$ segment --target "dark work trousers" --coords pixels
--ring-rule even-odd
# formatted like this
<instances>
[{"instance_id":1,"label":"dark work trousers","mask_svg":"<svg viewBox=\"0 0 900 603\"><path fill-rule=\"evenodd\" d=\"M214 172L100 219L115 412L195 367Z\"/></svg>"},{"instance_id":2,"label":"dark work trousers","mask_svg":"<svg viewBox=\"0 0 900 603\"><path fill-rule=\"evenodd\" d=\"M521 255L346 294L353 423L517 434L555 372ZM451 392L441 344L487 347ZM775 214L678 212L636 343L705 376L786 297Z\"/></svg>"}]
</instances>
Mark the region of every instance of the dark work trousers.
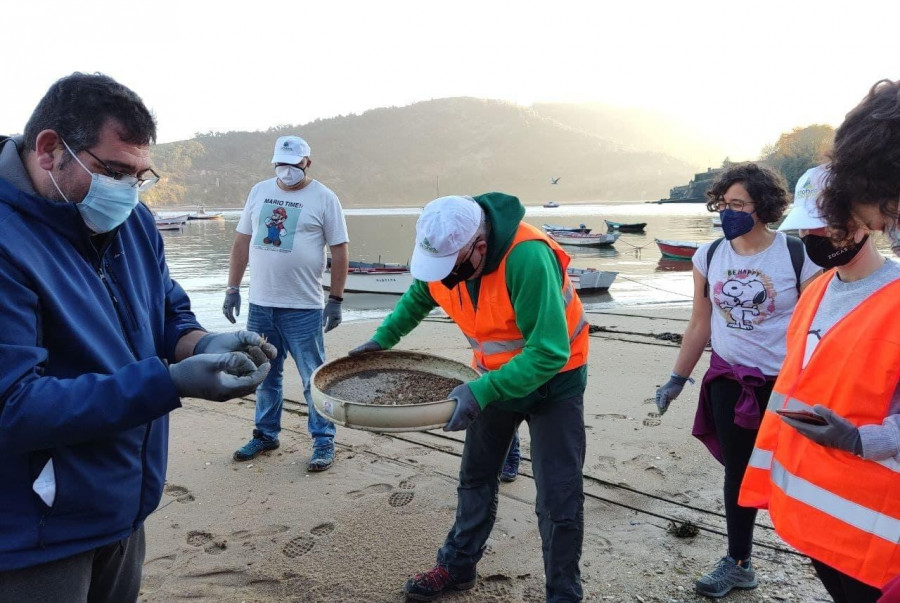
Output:
<instances>
[{"instance_id":1,"label":"dark work trousers","mask_svg":"<svg viewBox=\"0 0 900 603\"><path fill-rule=\"evenodd\" d=\"M810 559L820 579L835 603L875 603L881 595L880 590L857 580L815 559Z\"/></svg>"},{"instance_id":2,"label":"dark work trousers","mask_svg":"<svg viewBox=\"0 0 900 603\"><path fill-rule=\"evenodd\" d=\"M725 476L724 481L724 500L728 540L728 554L736 560L746 560L751 554L754 524L758 509L738 506L737 501L741 485L755 442L758 431L742 428L734 423L735 407L742 391L741 384L731 379L721 377L710 382L711 407L717 435L724 459ZM756 397L760 410L760 417L764 416L767 403L774 383L768 381L766 385L756 388Z\"/></svg>"},{"instance_id":3,"label":"dark work trousers","mask_svg":"<svg viewBox=\"0 0 900 603\"><path fill-rule=\"evenodd\" d=\"M34 601L44 603L128 603L136 601L139 594L145 550L144 530L143 525L128 538L66 558L22 569L0 572L0 603L18 603Z\"/></svg>"},{"instance_id":4,"label":"dark work trousers","mask_svg":"<svg viewBox=\"0 0 900 603\"><path fill-rule=\"evenodd\" d=\"M579 564L582 549L584 525L583 518L584 501L582 475L586 443L583 410L583 393L575 397L543 400L524 414L488 406L467 430L459 477L456 519L437 558L439 564L448 566L452 575L473 569L481 558L496 518L499 486L498 474L507 455L516 426L524 419L530 428L532 465L537 491L536 510L541 538L546 580L546 601L553 603L581 601L583 596Z\"/></svg>"}]
</instances>

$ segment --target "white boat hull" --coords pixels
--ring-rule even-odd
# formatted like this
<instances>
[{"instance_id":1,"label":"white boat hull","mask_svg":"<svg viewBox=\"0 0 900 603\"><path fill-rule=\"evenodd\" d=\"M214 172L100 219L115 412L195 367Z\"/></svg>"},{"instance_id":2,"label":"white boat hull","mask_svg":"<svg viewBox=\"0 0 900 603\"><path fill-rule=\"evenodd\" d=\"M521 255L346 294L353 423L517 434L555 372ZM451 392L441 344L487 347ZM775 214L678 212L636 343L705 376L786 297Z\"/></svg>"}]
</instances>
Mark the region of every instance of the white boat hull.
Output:
<instances>
[{"instance_id":1,"label":"white boat hull","mask_svg":"<svg viewBox=\"0 0 900 603\"><path fill-rule=\"evenodd\" d=\"M558 243L562 245L580 246L587 247L599 247L613 245L621 235L619 233L593 234L585 234L581 235L568 233L557 231L552 231L547 234Z\"/></svg>"},{"instance_id":2,"label":"white boat hull","mask_svg":"<svg viewBox=\"0 0 900 603\"><path fill-rule=\"evenodd\" d=\"M589 269L569 268L567 271L571 282L577 291L600 291L609 289L619 272Z\"/></svg>"},{"instance_id":3,"label":"white boat hull","mask_svg":"<svg viewBox=\"0 0 900 603\"><path fill-rule=\"evenodd\" d=\"M390 294L404 294L414 280L410 272L348 272L344 292L352 292ZM330 289L331 281L331 271L326 269L322 280L324 289Z\"/></svg>"}]
</instances>

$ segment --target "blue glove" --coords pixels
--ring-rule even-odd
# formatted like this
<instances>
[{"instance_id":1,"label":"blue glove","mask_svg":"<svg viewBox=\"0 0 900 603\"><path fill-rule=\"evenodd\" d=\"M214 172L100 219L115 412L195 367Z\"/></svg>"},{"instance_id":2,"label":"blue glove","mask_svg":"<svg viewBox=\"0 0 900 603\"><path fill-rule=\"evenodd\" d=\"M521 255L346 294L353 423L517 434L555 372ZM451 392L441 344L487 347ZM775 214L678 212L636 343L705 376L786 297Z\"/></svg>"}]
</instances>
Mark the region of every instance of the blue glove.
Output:
<instances>
[{"instance_id":1,"label":"blue glove","mask_svg":"<svg viewBox=\"0 0 900 603\"><path fill-rule=\"evenodd\" d=\"M467 429L479 416L481 409L468 384L461 384L452 390L448 397L450 399L456 400L457 404L453 414L447 424L443 428L444 431L458 431Z\"/></svg>"},{"instance_id":2,"label":"blue glove","mask_svg":"<svg viewBox=\"0 0 900 603\"><path fill-rule=\"evenodd\" d=\"M170 376L180 397L192 397L215 401L223 401L252 394L266 377L270 369L270 362L257 367L247 354L239 352L230 352L221 354L207 354L195 355L169 366Z\"/></svg>"},{"instance_id":3,"label":"blue glove","mask_svg":"<svg viewBox=\"0 0 900 603\"><path fill-rule=\"evenodd\" d=\"M225 299L223 306L223 313L228 320L233 324L236 322L235 316L240 314L241 299L239 289L227 288Z\"/></svg>"},{"instance_id":4,"label":"blue glove","mask_svg":"<svg viewBox=\"0 0 900 603\"><path fill-rule=\"evenodd\" d=\"M824 446L843 450L858 455L862 455L862 444L858 428L848 421L828 408L817 404L812 409L814 413L822 417L828 422L824 425L814 424L784 416L781 419L806 437Z\"/></svg>"},{"instance_id":5,"label":"blue glove","mask_svg":"<svg viewBox=\"0 0 900 603\"><path fill-rule=\"evenodd\" d=\"M208 354L219 354L237 351L248 352L251 347L259 347L269 359L274 359L277 355L277 350L273 345L267 342L257 333L251 331L242 330L233 332L215 333L209 333L203 336L195 345L193 355Z\"/></svg>"},{"instance_id":6,"label":"blue glove","mask_svg":"<svg viewBox=\"0 0 900 603\"><path fill-rule=\"evenodd\" d=\"M374 340L370 339L364 343L352 349L348 352L348 356L354 356L367 353L374 352L383 351L384 348Z\"/></svg>"},{"instance_id":7,"label":"blue glove","mask_svg":"<svg viewBox=\"0 0 900 603\"><path fill-rule=\"evenodd\" d=\"M335 328L342 322L342 302L329 297L329 299L323 311L324 326L324 330L326 333Z\"/></svg>"},{"instance_id":8,"label":"blue glove","mask_svg":"<svg viewBox=\"0 0 900 603\"><path fill-rule=\"evenodd\" d=\"M667 382L662 386L657 389L655 399L658 410L660 416L664 415L668 408L672 400L676 399L681 392L685 384L690 378L678 375L673 372Z\"/></svg>"}]
</instances>

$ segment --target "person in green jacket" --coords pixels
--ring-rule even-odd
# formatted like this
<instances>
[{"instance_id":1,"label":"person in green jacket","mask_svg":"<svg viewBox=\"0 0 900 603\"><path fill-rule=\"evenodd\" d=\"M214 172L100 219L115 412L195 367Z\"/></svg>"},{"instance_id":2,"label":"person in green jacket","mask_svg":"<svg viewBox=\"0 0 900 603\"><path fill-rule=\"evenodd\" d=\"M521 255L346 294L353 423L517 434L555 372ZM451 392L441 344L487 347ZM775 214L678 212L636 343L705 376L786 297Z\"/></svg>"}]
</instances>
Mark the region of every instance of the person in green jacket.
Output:
<instances>
[{"instance_id":1,"label":"person in green jacket","mask_svg":"<svg viewBox=\"0 0 900 603\"><path fill-rule=\"evenodd\" d=\"M410 267L415 280L370 340L350 351L350 356L391 349L438 305L430 287L447 287L460 305L471 300L477 318L485 299L507 294L521 338L509 345L522 345L518 352L495 370L483 371L480 377L457 387L448 395L458 403L445 431L467 430L460 471L456 520L437 556L437 566L408 580L404 588L408 599L430 601L447 591L471 589L476 583L476 565L481 558L496 517L500 472L519 422L529 423L533 472L537 489L536 511L543 543L547 602L581 601L583 597L579 566L583 537L583 505L582 470L585 454L583 399L586 382L587 326L583 318L574 328L567 320L567 308L581 303L573 289L564 295L565 268L545 234L513 245L526 211L516 197L500 193L489 193L474 197L444 197L428 203L417 223L417 239ZM497 291L482 291L482 275L489 275L505 265L505 287L495 285Z\"/></svg>"}]
</instances>

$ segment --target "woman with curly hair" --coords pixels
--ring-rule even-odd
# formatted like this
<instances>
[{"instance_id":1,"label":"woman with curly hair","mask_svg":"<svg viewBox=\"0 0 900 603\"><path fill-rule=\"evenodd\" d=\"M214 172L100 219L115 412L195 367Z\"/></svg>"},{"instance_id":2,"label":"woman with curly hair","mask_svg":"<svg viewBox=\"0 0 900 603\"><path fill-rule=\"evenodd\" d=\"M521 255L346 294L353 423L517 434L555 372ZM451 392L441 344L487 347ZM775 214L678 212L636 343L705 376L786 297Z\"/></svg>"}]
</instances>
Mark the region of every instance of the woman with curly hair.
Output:
<instances>
[{"instance_id":1,"label":"woman with curly hair","mask_svg":"<svg viewBox=\"0 0 900 603\"><path fill-rule=\"evenodd\" d=\"M727 553L711 571L695 581L697 593L720 598L735 588L754 588L758 585L750 558L756 510L737 505L738 492L768 397L785 354L784 333L800 292L820 271L808 258L800 241L770 229L767 225L781 219L790 199L783 178L767 167L753 163L735 164L719 176L708 193L708 210L720 212L725 238L701 246L693 257L694 296L692 312L671 377L656 393L656 403L661 416L682 390L711 337L712 345L711 363L702 383L693 432L725 467L724 498L728 540Z\"/></svg>"},{"instance_id":2,"label":"woman with curly hair","mask_svg":"<svg viewBox=\"0 0 900 603\"><path fill-rule=\"evenodd\" d=\"M796 307L787 332L787 355L772 394L740 492L739 504L768 509L776 531L782 538L810 558L827 591L837 603L875 603L886 585L900 574L900 338L900 265L879 254L869 233L880 231L890 235L897 230L900 195L900 82L877 82L862 103L850 112L836 133L825 189L812 213L819 213L818 222L803 238L811 257L818 258L828 271L809 288Z\"/></svg>"}]
</instances>

